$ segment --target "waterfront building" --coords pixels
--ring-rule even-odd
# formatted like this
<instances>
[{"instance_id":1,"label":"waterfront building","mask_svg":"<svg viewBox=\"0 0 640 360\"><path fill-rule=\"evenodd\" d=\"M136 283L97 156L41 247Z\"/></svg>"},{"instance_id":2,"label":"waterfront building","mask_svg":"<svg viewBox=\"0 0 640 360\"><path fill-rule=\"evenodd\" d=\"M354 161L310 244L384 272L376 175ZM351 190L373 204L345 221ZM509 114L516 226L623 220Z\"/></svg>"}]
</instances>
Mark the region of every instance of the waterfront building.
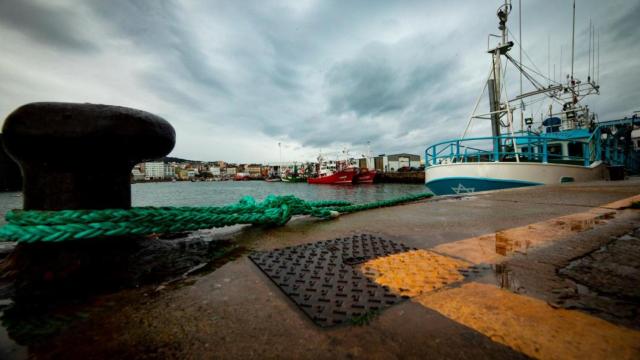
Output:
<instances>
[{"instance_id":1,"label":"waterfront building","mask_svg":"<svg viewBox=\"0 0 640 360\"><path fill-rule=\"evenodd\" d=\"M422 164L420 155L411 154L405 153L401 153L397 154L387 155L383 154L378 156L373 159L375 168L377 171L388 172L395 172L404 170L415 169L419 168Z\"/></svg>"},{"instance_id":2,"label":"waterfront building","mask_svg":"<svg viewBox=\"0 0 640 360\"><path fill-rule=\"evenodd\" d=\"M167 179L175 178L176 172L176 168L174 164L166 164L165 162L164 167L164 178Z\"/></svg>"},{"instance_id":3,"label":"waterfront building","mask_svg":"<svg viewBox=\"0 0 640 360\"><path fill-rule=\"evenodd\" d=\"M131 172L132 174L132 180L135 181L141 181L145 180L145 174L143 170L141 169L141 165L139 164L134 166Z\"/></svg>"},{"instance_id":4,"label":"waterfront building","mask_svg":"<svg viewBox=\"0 0 640 360\"><path fill-rule=\"evenodd\" d=\"M223 169L226 167L226 162L221 160L217 161L215 161L212 163L214 167L217 167Z\"/></svg>"},{"instance_id":5,"label":"waterfront building","mask_svg":"<svg viewBox=\"0 0 640 360\"><path fill-rule=\"evenodd\" d=\"M165 175L165 167L163 162L144 162L144 169L145 179L152 180L160 179L164 179Z\"/></svg>"},{"instance_id":6,"label":"waterfront building","mask_svg":"<svg viewBox=\"0 0 640 360\"><path fill-rule=\"evenodd\" d=\"M250 164L245 166L245 170L249 175L249 176L253 178L262 176L261 171L262 165L260 164Z\"/></svg>"}]
</instances>

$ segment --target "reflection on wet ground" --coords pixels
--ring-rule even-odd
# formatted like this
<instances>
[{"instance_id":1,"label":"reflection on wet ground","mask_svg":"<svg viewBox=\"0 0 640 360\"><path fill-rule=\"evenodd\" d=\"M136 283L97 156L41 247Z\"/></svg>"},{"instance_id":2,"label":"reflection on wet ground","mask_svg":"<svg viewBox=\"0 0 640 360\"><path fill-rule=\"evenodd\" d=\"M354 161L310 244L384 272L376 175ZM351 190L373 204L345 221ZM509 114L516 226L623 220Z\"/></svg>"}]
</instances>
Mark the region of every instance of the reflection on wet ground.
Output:
<instances>
[{"instance_id":1,"label":"reflection on wet ground","mask_svg":"<svg viewBox=\"0 0 640 360\"><path fill-rule=\"evenodd\" d=\"M636 284L640 283L640 238L627 234L612 241L604 247L572 262L560 270L552 265L552 275L561 283L569 276L575 281L576 288L570 294L565 291L562 305L549 306L549 300L560 293L553 289L541 298L518 295L529 294L529 285L536 285L531 273L539 270L533 265L523 266L515 262L503 262L492 265L472 265L465 261L424 250L401 253L369 261L363 265L363 271L377 283L389 287L394 293L411 297L413 301L442 314L526 355L537 358L616 358L633 359L640 351L640 332L588 314L571 310L607 311L610 315L627 318L639 326L637 309L640 302L640 294ZM496 251L506 255L517 253L519 258L528 260L530 243L510 237L507 231L496 235ZM592 222L582 221L567 224L572 231L586 231ZM470 272L477 276L469 278ZM635 232L640 236L640 228Z\"/></svg>"},{"instance_id":2,"label":"reflection on wet ground","mask_svg":"<svg viewBox=\"0 0 640 360\"><path fill-rule=\"evenodd\" d=\"M602 224L615 216L615 212L607 209L596 208L589 211L561 217L524 226L507 229L493 233L436 246L434 250L442 253L456 256L475 263L484 263L493 264L498 263L508 256L519 253L524 254L528 253L531 249L545 246L573 235L576 233L592 229L597 225Z\"/></svg>"},{"instance_id":3,"label":"reflection on wet ground","mask_svg":"<svg viewBox=\"0 0 640 360\"><path fill-rule=\"evenodd\" d=\"M526 254L528 250L532 243L527 239L522 239L513 237L508 231L500 231L495 233L495 247L496 253L503 256L507 256L515 252Z\"/></svg>"},{"instance_id":4,"label":"reflection on wet ground","mask_svg":"<svg viewBox=\"0 0 640 360\"><path fill-rule=\"evenodd\" d=\"M524 253L498 264L494 265L496 283L499 287L515 293L524 293L545 300L551 307L582 310L616 323L640 329L640 290L635 284L640 283L640 228L635 231L618 237L593 239L590 246L595 249L578 258L558 256L559 251L552 246L548 250L528 255ZM589 246L587 241L574 237L564 247Z\"/></svg>"},{"instance_id":5,"label":"reflection on wet ground","mask_svg":"<svg viewBox=\"0 0 640 360\"><path fill-rule=\"evenodd\" d=\"M498 286L503 289L509 290L515 293L521 293L525 291L525 288L521 284L518 278L510 268L505 264L495 264L494 267L494 272Z\"/></svg>"},{"instance_id":6,"label":"reflection on wet ground","mask_svg":"<svg viewBox=\"0 0 640 360\"><path fill-rule=\"evenodd\" d=\"M223 239L211 240L209 236L197 232L192 234L175 234L161 237L96 240L89 242L79 241L62 244L37 244L21 245L3 261L0 283L0 318L5 335L13 339L0 338L0 344L6 344L7 357L23 353L22 346L34 346L73 325L89 318L94 313L117 311L115 302L104 302L104 296L118 291L135 297L152 296L166 290L178 288L190 283L194 275L207 273L245 254L247 250L236 243ZM56 252L52 252L51 246L57 246ZM58 251L64 246L64 252Z\"/></svg>"}]
</instances>

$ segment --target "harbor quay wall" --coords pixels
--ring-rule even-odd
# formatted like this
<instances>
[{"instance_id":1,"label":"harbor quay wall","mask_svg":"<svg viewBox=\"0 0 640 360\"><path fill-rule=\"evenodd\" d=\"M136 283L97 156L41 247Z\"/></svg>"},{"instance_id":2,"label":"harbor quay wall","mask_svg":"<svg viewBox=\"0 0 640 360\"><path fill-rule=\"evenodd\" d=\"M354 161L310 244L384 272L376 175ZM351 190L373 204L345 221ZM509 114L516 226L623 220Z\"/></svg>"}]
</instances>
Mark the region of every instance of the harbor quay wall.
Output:
<instances>
[{"instance_id":1,"label":"harbor quay wall","mask_svg":"<svg viewBox=\"0 0 640 360\"><path fill-rule=\"evenodd\" d=\"M412 171L410 172L389 172L379 173L377 177L377 182L386 183L410 183L423 184L425 180L425 175L424 171Z\"/></svg>"}]
</instances>

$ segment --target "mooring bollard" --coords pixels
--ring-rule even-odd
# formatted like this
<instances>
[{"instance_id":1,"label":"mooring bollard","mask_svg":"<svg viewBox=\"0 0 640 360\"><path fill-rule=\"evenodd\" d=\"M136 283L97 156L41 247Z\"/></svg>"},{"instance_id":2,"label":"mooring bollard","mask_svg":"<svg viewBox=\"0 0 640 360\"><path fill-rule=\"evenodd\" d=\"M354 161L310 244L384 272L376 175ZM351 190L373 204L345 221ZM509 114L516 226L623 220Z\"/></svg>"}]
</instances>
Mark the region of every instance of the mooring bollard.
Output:
<instances>
[{"instance_id":1,"label":"mooring bollard","mask_svg":"<svg viewBox=\"0 0 640 360\"><path fill-rule=\"evenodd\" d=\"M131 208L131 193L130 180L132 166L144 160L158 158L166 155L173 149L175 142L175 131L167 121L150 113L125 107L93 104L45 102L39 102L23 105L8 116L3 127L4 146L8 153L19 163L23 176L24 210L33 210Z\"/></svg>"},{"instance_id":2,"label":"mooring bollard","mask_svg":"<svg viewBox=\"0 0 640 360\"><path fill-rule=\"evenodd\" d=\"M175 144L175 131L167 121L150 113L125 107L90 104L42 102L23 105L8 116L3 127L4 146L8 154L17 161L23 174L24 210L104 209L111 208L127 209L131 207L131 169L137 162L161 157L169 153ZM0 278L0 290L4 282L12 282L15 303L24 305L64 302L68 299L138 285L147 274L149 268L157 267L170 268L168 255L176 249L156 239L140 236L114 237L58 242L41 242L18 244L8 256L0 261L0 273L7 275ZM158 256L138 256L138 252L151 253ZM192 262L203 261L199 257Z\"/></svg>"}]
</instances>

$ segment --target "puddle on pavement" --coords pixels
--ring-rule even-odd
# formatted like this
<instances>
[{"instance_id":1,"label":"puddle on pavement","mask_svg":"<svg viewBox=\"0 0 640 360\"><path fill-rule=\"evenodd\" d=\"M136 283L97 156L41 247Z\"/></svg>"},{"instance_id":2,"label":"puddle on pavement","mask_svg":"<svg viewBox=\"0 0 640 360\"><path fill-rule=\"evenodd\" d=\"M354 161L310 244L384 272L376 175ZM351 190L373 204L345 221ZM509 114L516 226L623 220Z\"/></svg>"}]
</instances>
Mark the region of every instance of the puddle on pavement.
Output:
<instances>
[{"instance_id":1,"label":"puddle on pavement","mask_svg":"<svg viewBox=\"0 0 640 360\"><path fill-rule=\"evenodd\" d=\"M501 288L516 293L523 293L527 291L522 285L518 278L510 268L505 264L495 264L494 267L494 272L497 285Z\"/></svg>"},{"instance_id":2,"label":"puddle on pavement","mask_svg":"<svg viewBox=\"0 0 640 360\"><path fill-rule=\"evenodd\" d=\"M596 226L604 223L615 216L615 212L601 209L595 209L587 212L569 215L532 224L498 231L493 233L439 245L432 249L440 253L457 257L478 264L484 263L489 264L496 264L502 262L505 257L515 254L526 254L535 248L541 247L573 235L579 232L591 230Z\"/></svg>"},{"instance_id":3,"label":"puddle on pavement","mask_svg":"<svg viewBox=\"0 0 640 360\"><path fill-rule=\"evenodd\" d=\"M541 300L518 294L525 291L517 279L506 265L474 265L468 262L426 250L416 250L391 255L371 260L363 264L361 270L378 284L387 286L396 294L409 297L413 301L438 312L453 320L477 331L495 341L533 358L609 358L632 359L640 357L640 332L607 321L579 311L555 308Z\"/></svg>"},{"instance_id":4,"label":"puddle on pavement","mask_svg":"<svg viewBox=\"0 0 640 360\"><path fill-rule=\"evenodd\" d=\"M640 266L637 261L640 256L640 228L633 233L629 233L618 237L594 251L578 258L573 259L567 266L558 270L558 275L571 285L564 288L555 289L551 302L558 307L577 309L600 315L605 318L612 318L618 322L640 328L638 304L640 303L640 289L637 285L640 281Z\"/></svg>"},{"instance_id":5,"label":"puddle on pavement","mask_svg":"<svg viewBox=\"0 0 640 360\"><path fill-rule=\"evenodd\" d=\"M528 249L532 246L531 242L527 238L523 239L516 237L510 235L509 231L498 231L495 235L495 252L500 255L507 256L511 254L516 252L526 254Z\"/></svg>"},{"instance_id":6,"label":"puddle on pavement","mask_svg":"<svg viewBox=\"0 0 640 360\"><path fill-rule=\"evenodd\" d=\"M131 254L121 254L112 258L111 266L102 269L93 283L89 285L91 275L86 274L71 279L57 287L37 278L32 282L18 276L7 280L7 274L16 274L15 268L25 271L26 265L10 264L15 267L13 271L3 271L3 277L0 281L0 344L4 344L0 355L4 358L23 358L27 347L37 345L62 332L74 324L90 318L92 314L117 311L119 303L105 302L103 299L120 292L131 293L131 296L122 296L125 302L135 302L144 297L147 301L163 292L192 284L193 276L209 273L227 263L244 255L249 250L227 240L203 241L201 237L168 236L158 240L150 246L139 248ZM17 262L21 256L13 253L0 264L5 270L9 261ZM44 271L42 276L55 279L58 274L50 275L51 271ZM116 279L104 280L111 274ZM127 278L122 277L123 271L128 273ZM41 260L42 253L34 257ZM61 256L65 261L68 257ZM80 283L73 281L80 279Z\"/></svg>"}]
</instances>

